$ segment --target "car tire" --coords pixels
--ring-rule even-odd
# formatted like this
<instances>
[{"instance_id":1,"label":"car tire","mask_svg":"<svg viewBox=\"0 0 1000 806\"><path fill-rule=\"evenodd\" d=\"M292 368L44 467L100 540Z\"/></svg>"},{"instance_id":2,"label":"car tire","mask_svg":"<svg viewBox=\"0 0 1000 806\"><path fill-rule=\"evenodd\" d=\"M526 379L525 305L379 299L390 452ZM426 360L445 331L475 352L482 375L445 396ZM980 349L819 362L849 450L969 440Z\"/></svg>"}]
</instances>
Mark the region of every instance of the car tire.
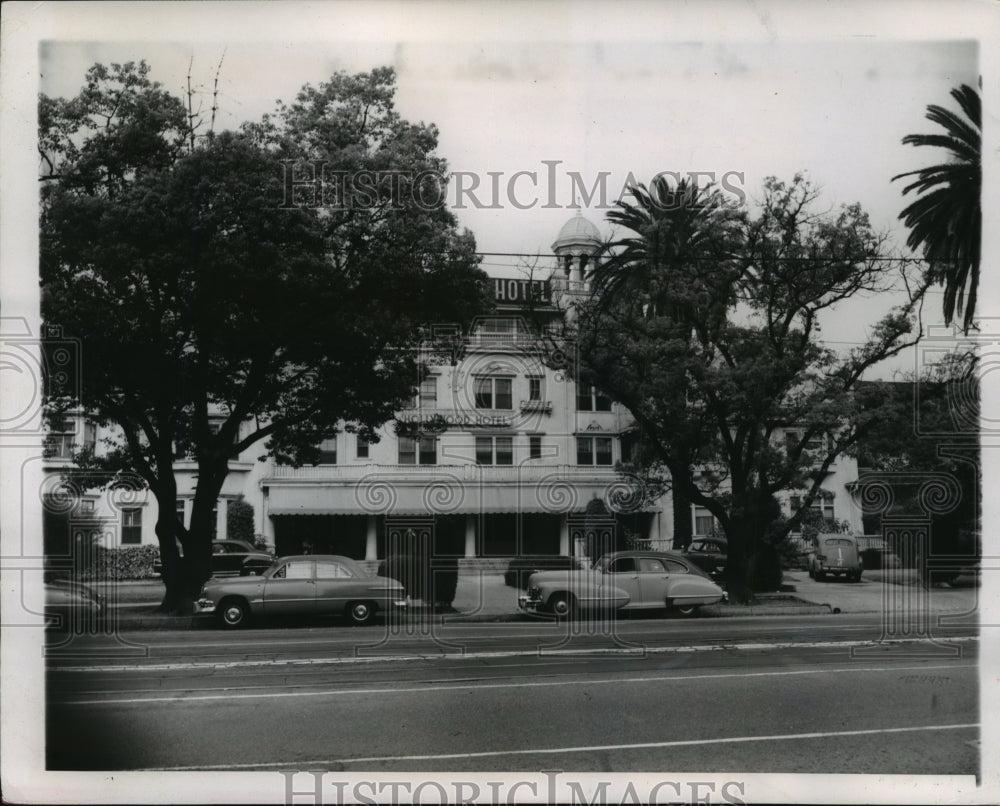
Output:
<instances>
[{"instance_id":1,"label":"car tire","mask_svg":"<svg viewBox=\"0 0 1000 806\"><path fill-rule=\"evenodd\" d=\"M569 593L556 593L549 600L548 606L551 611L557 618L561 620L573 618L576 613L576 604L575 597Z\"/></svg>"},{"instance_id":2,"label":"car tire","mask_svg":"<svg viewBox=\"0 0 1000 806\"><path fill-rule=\"evenodd\" d=\"M376 607L373 602L365 601L356 601L348 604L347 609L347 615L353 625L360 626L368 625L375 619Z\"/></svg>"},{"instance_id":3,"label":"car tire","mask_svg":"<svg viewBox=\"0 0 1000 806\"><path fill-rule=\"evenodd\" d=\"M675 605L675 609L677 613L686 618L697 616L700 605Z\"/></svg>"},{"instance_id":4,"label":"car tire","mask_svg":"<svg viewBox=\"0 0 1000 806\"><path fill-rule=\"evenodd\" d=\"M814 579L815 579L815 572L814 568L810 565L808 568L808 574L809 578Z\"/></svg>"},{"instance_id":5,"label":"car tire","mask_svg":"<svg viewBox=\"0 0 1000 806\"><path fill-rule=\"evenodd\" d=\"M219 619L223 626L228 629L236 629L246 626L250 619L250 610L246 601L238 598L228 598L219 603Z\"/></svg>"}]
</instances>

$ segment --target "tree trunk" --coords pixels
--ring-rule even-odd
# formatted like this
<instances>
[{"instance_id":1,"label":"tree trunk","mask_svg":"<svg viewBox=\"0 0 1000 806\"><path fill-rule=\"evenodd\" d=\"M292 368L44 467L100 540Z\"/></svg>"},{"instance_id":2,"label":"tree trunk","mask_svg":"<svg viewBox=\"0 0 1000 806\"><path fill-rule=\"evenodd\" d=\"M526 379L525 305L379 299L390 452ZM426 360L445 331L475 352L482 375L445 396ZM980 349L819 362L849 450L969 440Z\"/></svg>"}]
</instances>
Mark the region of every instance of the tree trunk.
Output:
<instances>
[{"instance_id":1,"label":"tree trunk","mask_svg":"<svg viewBox=\"0 0 1000 806\"><path fill-rule=\"evenodd\" d=\"M158 610L165 612L174 612L183 598L184 574L183 561L178 550L177 541L180 528L176 521L176 485L171 474L152 489L157 502L158 512L155 530L159 547L161 567L161 578L165 587L164 595Z\"/></svg>"},{"instance_id":2,"label":"tree trunk","mask_svg":"<svg viewBox=\"0 0 1000 806\"><path fill-rule=\"evenodd\" d=\"M672 549L677 550L683 550L689 546L693 536L691 501L679 484L673 486L672 493L672 510L673 532Z\"/></svg>"},{"instance_id":3,"label":"tree trunk","mask_svg":"<svg viewBox=\"0 0 1000 806\"><path fill-rule=\"evenodd\" d=\"M216 532L215 515L214 511L223 482L228 472L228 463L223 463L221 468L209 466L205 463L199 465L199 478L193 502L190 525L181 538L184 551L184 584L183 594L185 598L182 604L184 612L190 612L201 588L212 575L212 542Z\"/></svg>"},{"instance_id":4,"label":"tree trunk","mask_svg":"<svg viewBox=\"0 0 1000 806\"><path fill-rule=\"evenodd\" d=\"M749 554L752 538L750 533L751 525L744 514L733 514L725 528L728 547L725 578L727 591L730 601L741 604L749 604L752 600L752 589L750 583L750 571Z\"/></svg>"},{"instance_id":5,"label":"tree trunk","mask_svg":"<svg viewBox=\"0 0 1000 806\"><path fill-rule=\"evenodd\" d=\"M161 566L161 578L165 587L164 595L158 610L165 612L174 612L183 598L184 576L183 561L177 549L174 504L161 499L157 496L159 512L155 528L159 546Z\"/></svg>"}]
</instances>

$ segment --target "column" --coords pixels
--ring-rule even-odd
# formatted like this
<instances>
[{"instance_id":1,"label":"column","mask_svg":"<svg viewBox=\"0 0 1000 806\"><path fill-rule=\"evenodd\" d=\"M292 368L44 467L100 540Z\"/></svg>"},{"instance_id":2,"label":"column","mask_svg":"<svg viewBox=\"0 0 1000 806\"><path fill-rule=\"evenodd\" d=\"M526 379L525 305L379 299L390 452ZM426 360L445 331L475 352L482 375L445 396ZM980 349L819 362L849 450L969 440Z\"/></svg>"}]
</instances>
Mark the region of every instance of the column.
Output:
<instances>
[{"instance_id":1,"label":"column","mask_svg":"<svg viewBox=\"0 0 1000 806\"><path fill-rule=\"evenodd\" d=\"M262 486L262 496L261 517L260 532L269 546L274 547L275 543L275 539L273 523L269 513L269 488L266 486Z\"/></svg>"},{"instance_id":2,"label":"column","mask_svg":"<svg viewBox=\"0 0 1000 806\"><path fill-rule=\"evenodd\" d=\"M466 514L465 544L465 558L476 558L476 516L473 514Z\"/></svg>"},{"instance_id":3,"label":"column","mask_svg":"<svg viewBox=\"0 0 1000 806\"><path fill-rule=\"evenodd\" d=\"M216 531L217 539L224 539L228 537L227 530L227 521L228 499L220 498L217 503L216 512Z\"/></svg>"},{"instance_id":4,"label":"column","mask_svg":"<svg viewBox=\"0 0 1000 806\"><path fill-rule=\"evenodd\" d=\"M564 513L560 515L560 531L559 554L564 556L572 554L570 547L569 530L567 515Z\"/></svg>"},{"instance_id":5,"label":"column","mask_svg":"<svg viewBox=\"0 0 1000 806\"><path fill-rule=\"evenodd\" d=\"M368 515L366 519L366 546L365 561L373 561L378 559L377 552L377 527L376 516L372 515Z\"/></svg>"}]
</instances>

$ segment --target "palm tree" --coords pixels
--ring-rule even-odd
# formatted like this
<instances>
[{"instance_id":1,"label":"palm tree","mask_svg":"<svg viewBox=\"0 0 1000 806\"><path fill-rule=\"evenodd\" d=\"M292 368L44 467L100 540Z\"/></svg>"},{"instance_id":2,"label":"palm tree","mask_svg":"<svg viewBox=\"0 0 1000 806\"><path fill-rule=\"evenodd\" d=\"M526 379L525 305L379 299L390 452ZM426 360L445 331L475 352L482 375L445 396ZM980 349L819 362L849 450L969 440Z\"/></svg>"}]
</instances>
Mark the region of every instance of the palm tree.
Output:
<instances>
[{"instance_id":1,"label":"palm tree","mask_svg":"<svg viewBox=\"0 0 1000 806\"><path fill-rule=\"evenodd\" d=\"M648 188L642 184L631 187L631 201L618 201L616 208L607 213L607 220L627 232L606 244L592 274L592 293L601 305L619 304L639 305L645 317L671 320L676 339L686 341L692 337L692 309L719 305L724 317L727 299L734 289L717 276L717 270L729 262L735 223L739 220L739 213L720 191L683 180L672 186L664 176L657 176ZM672 489L674 548L683 548L690 542L692 534L691 501L676 483ZM683 400L687 390L679 383L673 393Z\"/></svg>"},{"instance_id":2,"label":"palm tree","mask_svg":"<svg viewBox=\"0 0 1000 806\"><path fill-rule=\"evenodd\" d=\"M606 244L603 257L594 269L593 288L595 295L603 299L620 300L629 297L643 300L649 317L671 315L682 322L681 299L690 295L690 282L727 256L727 235L737 214L720 191L683 180L672 187L665 177L657 176L648 189L642 183L631 188L632 202L617 201L617 208L607 212L607 221L632 233ZM685 293L677 293L683 285Z\"/></svg>"},{"instance_id":3,"label":"palm tree","mask_svg":"<svg viewBox=\"0 0 1000 806\"><path fill-rule=\"evenodd\" d=\"M948 325L956 314L963 318L963 330L967 333L972 324L976 305L980 266L981 215L981 100L977 90L965 84L950 91L965 117L937 105L928 105L926 118L943 127L946 133L921 135L912 134L902 138L904 144L945 148L951 153L950 161L894 176L893 181L905 177L917 177L903 191L904 195L914 189L921 195L899 214L910 230L907 245L914 250L921 248L929 264L928 281L944 285L944 318Z\"/></svg>"}]
</instances>

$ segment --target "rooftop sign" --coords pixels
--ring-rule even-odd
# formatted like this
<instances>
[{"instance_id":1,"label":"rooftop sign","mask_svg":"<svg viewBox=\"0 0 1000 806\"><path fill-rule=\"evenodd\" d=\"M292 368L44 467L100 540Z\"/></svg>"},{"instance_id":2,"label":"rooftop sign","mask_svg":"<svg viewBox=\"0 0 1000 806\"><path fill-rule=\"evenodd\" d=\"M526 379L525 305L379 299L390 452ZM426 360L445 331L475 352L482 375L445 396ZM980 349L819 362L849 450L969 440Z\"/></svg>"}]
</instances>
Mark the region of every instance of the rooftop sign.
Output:
<instances>
[{"instance_id":1,"label":"rooftop sign","mask_svg":"<svg viewBox=\"0 0 1000 806\"><path fill-rule=\"evenodd\" d=\"M498 303L525 305L530 303L541 304L551 304L551 290L548 281L498 278L492 278L494 300Z\"/></svg>"}]
</instances>

